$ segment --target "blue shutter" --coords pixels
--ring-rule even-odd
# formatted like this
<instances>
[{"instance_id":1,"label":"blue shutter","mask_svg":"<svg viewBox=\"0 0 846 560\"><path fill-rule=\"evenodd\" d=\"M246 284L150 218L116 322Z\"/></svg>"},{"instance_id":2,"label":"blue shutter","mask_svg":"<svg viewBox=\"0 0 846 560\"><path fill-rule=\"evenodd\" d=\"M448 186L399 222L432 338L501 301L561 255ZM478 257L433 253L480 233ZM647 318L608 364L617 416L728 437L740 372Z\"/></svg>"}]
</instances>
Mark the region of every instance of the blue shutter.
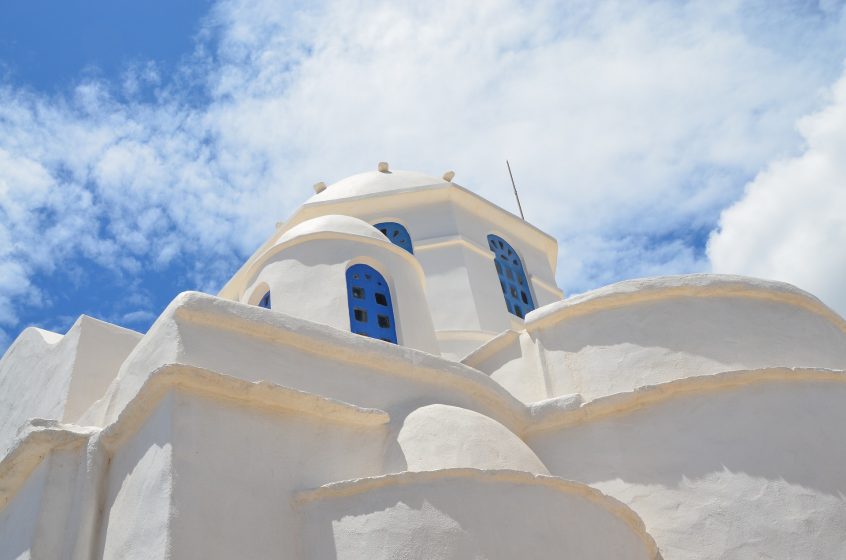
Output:
<instances>
[{"instance_id":1,"label":"blue shutter","mask_svg":"<svg viewBox=\"0 0 846 560\"><path fill-rule=\"evenodd\" d=\"M397 344L397 339L394 316L390 291L387 283L382 275L370 266L362 264L356 264L347 269L346 276L349 313L351 332Z\"/></svg>"},{"instance_id":2,"label":"blue shutter","mask_svg":"<svg viewBox=\"0 0 846 560\"><path fill-rule=\"evenodd\" d=\"M413 255L413 248L410 236L406 228L400 224L392 222L386 222L384 223L375 224L374 227L382 233L394 244L406 250Z\"/></svg>"},{"instance_id":3,"label":"blue shutter","mask_svg":"<svg viewBox=\"0 0 846 560\"><path fill-rule=\"evenodd\" d=\"M521 260L511 246L500 237L493 235L488 235L489 246L495 256L495 265L508 311L518 317L522 318L535 307Z\"/></svg>"},{"instance_id":4,"label":"blue shutter","mask_svg":"<svg viewBox=\"0 0 846 560\"><path fill-rule=\"evenodd\" d=\"M263 308L270 309L271 309L271 295L269 290L261 299L258 304L258 306Z\"/></svg>"}]
</instances>

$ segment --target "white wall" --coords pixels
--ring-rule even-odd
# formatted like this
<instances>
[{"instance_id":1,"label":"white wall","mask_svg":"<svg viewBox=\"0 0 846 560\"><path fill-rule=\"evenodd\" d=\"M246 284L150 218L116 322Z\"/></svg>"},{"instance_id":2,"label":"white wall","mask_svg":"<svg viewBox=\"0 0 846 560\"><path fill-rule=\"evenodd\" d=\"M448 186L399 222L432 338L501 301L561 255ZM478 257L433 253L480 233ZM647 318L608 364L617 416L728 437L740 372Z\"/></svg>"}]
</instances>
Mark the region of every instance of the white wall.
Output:
<instances>
[{"instance_id":1,"label":"white wall","mask_svg":"<svg viewBox=\"0 0 846 560\"><path fill-rule=\"evenodd\" d=\"M795 306L770 301L731 297L678 298L601 311L574 318L538 332L535 337L545 356L552 395L579 393L588 399L680 378L737 369L748 369L775 366L846 368L846 334L823 317Z\"/></svg>"},{"instance_id":2,"label":"white wall","mask_svg":"<svg viewBox=\"0 0 846 560\"><path fill-rule=\"evenodd\" d=\"M581 558L618 560L655 558L654 552L626 520L610 512L606 505L571 489L537 482L529 476L499 471L443 471L423 476L409 473L374 481L362 481L338 492L303 504L307 558L323 560L390 560L400 558L411 560L441 560L464 559L497 560L565 558ZM366 486L362 492L356 492L356 486Z\"/></svg>"},{"instance_id":3,"label":"white wall","mask_svg":"<svg viewBox=\"0 0 846 560\"><path fill-rule=\"evenodd\" d=\"M82 508L88 497L83 494L88 488L86 484L86 450L83 444L70 449L55 449L44 460L48 468L44 492L40 504L41 513L37 527L37 535L33 548L33 558L41 560L68 558L79 541L87 541L88 537L81 529Z\"/></svg>"},{"instance_id":4,"label":"white wall","mask_svg":"<svg viewBox=\"0 0 846 560\"><path fill-rule=\"evenodd\" d=\"M81 316L78 322L82 328L82 335L79 340L73 371L62 422L76 423L92 404L103 395L114 378L123 362L143 337L140 333L85 316Z\"/></svg>"},{"instance_id":5,"label":"white wall","mask_svg":"<svg viewBox=\"0 0 846 560\"><path fill-rule=\"evenodd\" d=\"M83 493L86 488L85 445L73 445L66 448L54 449L37 458L38 462L23 484L0 512L0 560L31 558L41 560L56 560L70 558L79 541L86 541L88 537L81 528L80 523L82 515L81 508L86 499Z\"/></svg>"},{"instance_id":6,"label":"white wall","mask_svg":"<svg viewBox=\"0 0 846 560\"><path fill-rule=\"evenodd\" d=\"M28 328L22 332L0 361L0 456L4 455L19 429L31 418L39 418L75 422L98 399L104 394L109 384L116 376L121 364L142 336L138 333L82 315L64 336L34 328Z\"/></svg>"},{"instance_id":7,"label":"white wall","mask_svg":"<svg viewBox=\"0 0 846 560\"><path fill-rule=\"evenodd\" d=\"M842 558L846 549L846 469L846 440L841 433L846 422L846 383L839 381L787 381L749 384L681 396L629 412L531 436L527 441L554 475L590 484L630 505L641 516L667 559L686 560L773 558Z\"/></svg>"},{"instance_id":8,"label":"white wall","mask_svg":"<svg viewBox=\"0 0 846 560\"><path fill-rule=\"evenodd\" d=\"M178 392L175 397L173 504L179 515L172 521L173 535L172 552L173 558L196 558L228 560L235 558L298 558L300 524L291 505L292 492L337 480L373 475L381 472L387 430L385 426L353 426L322 417L250 408Z\"/></svg>"},{"instance_id":9,"label":"white wall","mask_svg":"<svg viewBox=\"0 0 846 560\"><path fill-rule=\"evenodd\" d=\"M421 370L419 379L409 375L393 375L369 364L332 361L294 347L271 344L243 335L202 326L181 329L184 350L176 361L196 365L252 381L265 380L276 384L326 396L361 406L381 409L391 412L409 410L431 402L437 402L479 409L495 416L500 410L486 410L483 404L468 391L458 389L453 385L427 375ZM377 342L360 337L360 351L374 361L386 359L366 347ZM404 366L400 363L396 363L396 369ZM355 345L345 351L354 351Z\"/></svg>"},{"instance_id":10,"label":"white wall","mask_svg":"<svg viewBox=\"0 0 846 560\"><path fill-rule=\"evenodd\" d=\"M541 350L532 336L524 330L518 332L508 330L490 341L475 352L465 358L462 362L481 371L488 373L492 379L501 385L524 403L532 403L549 398L552 393L548 380Z\"/></svg>"},{"instance_id":11,"label":"white wall","mask_svg":"<svg viewBox=\"0 0 846 560\"><path fill-rule=\"evenodd\" d=\"M48 461L43 461L29 476L23 487L19 489L13 499L0 512L0 560L29 560L32 556L32 552L39 518L41 514L41 503L49 468Z\"/></svg>"},{"instance_id":12,"label":"white wall","mask_svg":"<svg viewBox=\"0 0 846 560\"><path fill-rule=\"evenodd\" d=\"M58 420L63 416L80 330L78 325L74 325L65 337L35 328L26 328L10 347L0 362L0 455L5 455L19 430L30 418L38 417Z\"/></svg>"},{"instance_id":13,"label":"white wall","mask_svg":"<svg viewBox=\"0 0 846 560\"><path fill-rule=\"evenodd\" d=\"M173 429L174 399L172 394L165 397L157 406L138 431L122 441L111 457L108 474L105 481L105 501L100 523L100 557L104 560L163 560L172 558L172 521L175 514L173 498L174 475L173 458Z\"/></svg>"},{"instance_id":14,"label":"white wall","mask_svg":"<svg viewBox=\"0 0 846 560\"><path fill-rule=\"evenodd\" d=\"M526 402L577 392L589 400L671 380L732 370L777 366L846 369L846 323L814 298L788 285L741 278L712 275L693 275L626 282L592 292L537 310L527 318L525 331L504 341L493 341L464 362L483 371Z\"/></svg>"},{"instance_id":15,"label":"white wall","mask_svg":"<svg viewBox=\"0 0 846 560\"><path fill-rule=\"evenodd\" d=\"M498 332L507 328L510 324L508 317L502 314L500 309L491 305L493 287L501 301L502 297L492 257L485 263L489 269L486 281L477 284L471 270L482 257L460 244L454 244L430 250L422 249L415 254L426 272L428 298L434 323L439 332L461 331L465 330ZM502 303L501 307L505 309L504 302L497 302Z\"/></svg>"},{"instance_id":16,"label":"white wall","mask_svg":"<svg viewBox=\"0 0 846 560\"><path fill-rule=\"evenodd\" d=\"M253 302L256 298L256 289L265 285L270 288L273 310L320 323L342 330L350 331L350 323L347 299L346 270L353 264L362 263L376 268L385 278L390 288L399 344L438 354L438 349L426 300L424 280L419 270L408 262L408 258L379 244L366 243L353 239L312 239L283 249L272 257L261 269L244 293L243 302Z\"/></svg>"}]
</instances>

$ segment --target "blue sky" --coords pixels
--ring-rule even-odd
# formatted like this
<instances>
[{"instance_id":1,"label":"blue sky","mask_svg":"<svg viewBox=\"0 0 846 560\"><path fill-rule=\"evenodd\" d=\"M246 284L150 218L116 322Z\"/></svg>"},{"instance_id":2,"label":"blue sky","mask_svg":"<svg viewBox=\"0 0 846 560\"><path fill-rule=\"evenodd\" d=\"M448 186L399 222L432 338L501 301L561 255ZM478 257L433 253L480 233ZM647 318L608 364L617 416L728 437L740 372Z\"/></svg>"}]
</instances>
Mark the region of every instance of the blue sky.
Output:
<instances>
[{"instance_id":1,"label":"blue sky","mask_svg":"<svg viewBox=\"0 0 846 560\"><path fill-rule=\"evenodd\" d=\"M761 276L795 283L844 314L846 295L839 282L846 270L846 163L846 12L840 1L625 2L621 1L524 2L499 0L483 4L448 2L278 2L270 0L88 1L0 0L0 351L28 324L63 332L81 312L142 331L178 292L192 288L213 293L321 180L328 183L388 160L395 167L437 174L455 168L457 182L509 209L514 205L503 160L511 159L527 218L560 239L559 284L571 294L630 277L708 271Z\"/></svg>"},{"instance_id":2,"label":"blue sky","mask_svg":"<svg viewBox=\"0 0 846 560\"><path fill-rule=\"evenodd\" d=\"M182 59L193 52L195 37L201 29L201 18L206 15L211 5L210 0L181 0L177 2L162 0L146 0L142 2L127 0L3 0L0 22L0 55L8 80L19 86L27 85L43 92L60 92L87 77L97 76L113 80L120 77L127 66L155 61L163 72L174 73Z\"/></svg>"},{"instance_id":3,"label":"blue sky","mask_svg":"<svg viewBox=\"0 0 846 560\"><path fill-rule=\"evenodd\" d=\"M71 0L60 2L41 0L8 0L0 4L0 71L5 85L59 99L80 84L99 79L112 87L125 79L128 73L151 66L159 76L156 83L179 71L191 57L211 5L210 0L186 0L178 2L151 0L140 2L125 0ZM29 282L37 289L37 296L23 298L16 307L19 326L32 324L63 333L82 312L133 328L144 330L175 293L197 287L186 275L186 267L176 261L165 267L141 268L131 271L105 266L82 255L73 255L58 266L31 275ZM41 206L31 209L35 213L61 212ZM89 227L102 229L102 224L91 222ZM0 336L0 351L6 347Z\"/></svg>"}]
</instances>

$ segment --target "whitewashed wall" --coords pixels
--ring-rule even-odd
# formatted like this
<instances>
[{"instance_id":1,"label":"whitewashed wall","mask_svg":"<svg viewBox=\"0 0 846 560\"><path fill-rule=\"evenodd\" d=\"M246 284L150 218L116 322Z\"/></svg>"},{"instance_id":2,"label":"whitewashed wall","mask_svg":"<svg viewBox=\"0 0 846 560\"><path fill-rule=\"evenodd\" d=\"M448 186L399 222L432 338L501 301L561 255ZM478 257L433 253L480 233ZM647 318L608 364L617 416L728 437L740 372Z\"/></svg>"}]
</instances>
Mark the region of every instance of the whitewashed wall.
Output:
<instances>
[{"instance_id":1,"label":"whitewashed wall","mask_svg":"<svg viewBox=\"0 0 846 560\"><path fill-rule=\"evenodd\" d=\"M426 299L423 274L414 260L385 240L370 242L360 236L338 234L330 238L300 238L293 240L300 242L282 247L264 260L242 299L245 303L255 303L268 288L271 293L272 309L343 330L350 330L346 275L347 268L356 264L367 264L381 273L389 285L399 344L438 354L438 349Z\"/></svg>"},{"instance_id":2,"label":"whitewashed wall","mask_svg":"<svg viewBox=\"0 0 846 560\"><path fill-rule=\"evenodd\" d=\"M720 387L704 387L696 391L568 427L547 430L527 438L529 443L553 475L585 482L627 503L640 515L668 560L742 560L754 558L842 558L846 552L846 469L846 440L841 433L846 421L846 385L845 381L801 380L799 372L795 381L744 383L743 375Z\"/></svg>"},{"instance_id":3,"label":"whitewashed wall","mask_svg":"<svg viewBox=\"0 0 846 560\"><path fill-rule=\"evenodd\" d=\"M846 369L846 322L812 296L786 284L730 276L692 275L623 282L539 309L528 316L525 331L496 339L463 362L486 372L526 402L578 392L586 400L677 379L732 370L777 366Z\"/></svg>"},{"instance_id":4,"label":"whitewashed wall","mask_svg":"<svg viewBox=\"0 0 846 560\"><path fill-rule=\"evenodd\" d=\"M0 361L0 454L5 454L19 429L31 418L41 418L75 423L91 405L104 394L125 359L141 338L138 333L82 315L64 336L34 328L28 328L18 337Z\"/></svg>"},{"instance_id":5,"label":"whitewashed wall","mask_svg":"<svg viewBox=\"0 0 846 560\"><path fill-rule=\"evenodd\" d=\"M442 560L463 559L496 560L563 558L588 558L596 560L653 560L658 557L653 542L642 530L637 519L605 497L579 485L507 471L454 470L420 474L409 473L332 487L304 496L301 501L305 519L306 559L387 560L399 558L419 560Z\"/></svg>"}]
</instances>

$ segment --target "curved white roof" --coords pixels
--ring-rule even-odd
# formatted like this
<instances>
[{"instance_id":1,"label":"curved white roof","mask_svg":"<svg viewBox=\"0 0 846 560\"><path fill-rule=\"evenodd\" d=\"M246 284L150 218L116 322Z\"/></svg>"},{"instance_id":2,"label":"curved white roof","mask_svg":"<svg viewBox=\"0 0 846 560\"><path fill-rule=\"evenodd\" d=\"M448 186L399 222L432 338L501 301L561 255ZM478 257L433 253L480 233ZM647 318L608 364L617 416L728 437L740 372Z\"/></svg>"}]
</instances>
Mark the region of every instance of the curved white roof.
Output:
<instances>
[{"instance_id":1,"label":"curved white roof","mask_svg":"<svg viewBox=\"0 0 846 560\"><path fill-rule=\"evenodd\" d=\"M428 186L439 186L449 184L445 180L414 171L393 170L388 172L373 171L361 173L345 178L330 185L323 191L310 197L306 204L316 203L383 193L411 189Z\"/></svg>"},{"instance_id":2,"label":"curved white roof","mask_svg":"<svg viewBox=\"0 0 846 560\"><path fill-rule=\"evenodd\" d=\"M390 243L388 239L379 231L371 225L360 219L349 216L329 214L305 221L295 226L283 234L273 245L283 244L295 238L312 234L329 232L347 235L353 235L371 238Z\"/></svg>"},{"instance_id":3,"label":"curved white roof","mask_svg":"<svg viewBox=\"0 0 846 560\"><path fill-rule=\"evenodd\" d=\"M505 469L542 474L550 474L545 465L524 441L499 422L478 412L459 407L440 404L433 404L418 408L406 417L396 438L409 471L423 471L453 468L496 469Z\"/></svg>"}]
</instances>

